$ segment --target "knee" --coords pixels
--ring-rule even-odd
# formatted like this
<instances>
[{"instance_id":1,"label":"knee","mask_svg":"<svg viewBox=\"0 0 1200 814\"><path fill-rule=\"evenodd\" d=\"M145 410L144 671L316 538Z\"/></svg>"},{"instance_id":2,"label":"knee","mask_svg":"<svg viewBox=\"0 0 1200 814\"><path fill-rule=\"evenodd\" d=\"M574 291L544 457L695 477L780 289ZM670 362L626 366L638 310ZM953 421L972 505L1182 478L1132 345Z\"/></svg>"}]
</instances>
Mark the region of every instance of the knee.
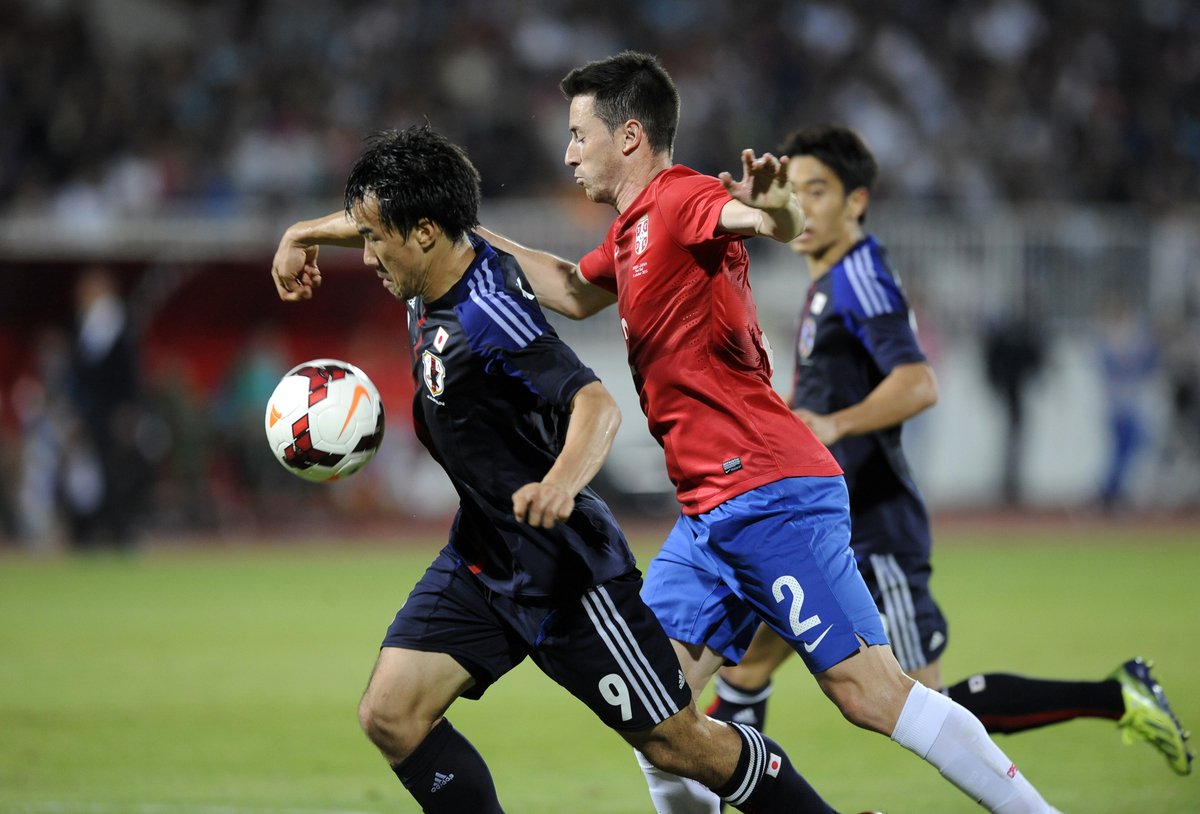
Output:
<instances>
[{"instance_id":1,"label":"knee","mask_svg":"<svg viewBox=\"0 0 1200 814\"><path fill-rule=\"evenodd\" d=\"M422 727L415 715L407 714L401 706L382 703L369 692L360 703L358 711L359 724L365 734L385 755L391 762L396 763L402 760L414 751L431 727L427 725Z\"/></svg>"},{"instance_id":2,"label":"knee","mask_svg":"<svg viewBox=\"0 0 1200 814\"><path fill-rule=\"evenodd\" d=\"M638 748L645 757L655 768L668 773L683 776L687 773L688 767L684 762L682 753L672 742L659 740L655 740L642 744Z\"/></svg>"},{"instance_id":3,"label":"knee","mask_svg":"<svg viewBox=\"0 0 1200 814\"><path fill-rule=\"evenodd\" d=\"M868 728L870 704L863 687L857 685L847 684L838 686L830 692L830 697L845 719L859 727Z\"/></svg>"},{"instance_id":4,"label":"knee","mask_svg":"<svg viewBox=\"0 0 1200 814\"><path fill-rule=\"evenodd\" d=\"M685 762L689 745L700 748L693 748L691 757L696 758L703 750L703 722L714 723L701 718L693 702L689 707L647 731L636 733L624 733L625 737L640 753L643 758L655 768L668 773L684 776L689 774Z\"/></svg>"},{"instance_id":5,"label":"knee","mask_svg":"<svg viewBox=\"0 0 1200 814\"><path fill-rule=\"evenodd\" d=\"M893 693L880 691L879 687L868 686L854 682L847 682L831 689L829 695L844 717L858 727L886 735L891 735L899 710L892 701Z\"/></svg>"},{"instance_id":6,"label":"knee","mask_svg":"<svg viewBox=\"0 0 1200 814\"><path fill-rule=\"evenodd\" d=\"M369 694L363 696L358 708L358 718L361 729L371 741L377 744L382 740L386 739L388 733L394 729L394 723L385 710L375 703L373 698Z\"/></svg>"},{"instance_id":7,"label":"knee","mask_svg":"<svg viewBox=\"0 0 1200 814\"><path fill-rule=\"evenodd\" d=\"M646 761L661 771L695 780L712 788L727 780L736 765L741 746L740 737L726 725L708 718L700 713L694 704L649 731L624 735Z\"/></svg>"}]
</instances>

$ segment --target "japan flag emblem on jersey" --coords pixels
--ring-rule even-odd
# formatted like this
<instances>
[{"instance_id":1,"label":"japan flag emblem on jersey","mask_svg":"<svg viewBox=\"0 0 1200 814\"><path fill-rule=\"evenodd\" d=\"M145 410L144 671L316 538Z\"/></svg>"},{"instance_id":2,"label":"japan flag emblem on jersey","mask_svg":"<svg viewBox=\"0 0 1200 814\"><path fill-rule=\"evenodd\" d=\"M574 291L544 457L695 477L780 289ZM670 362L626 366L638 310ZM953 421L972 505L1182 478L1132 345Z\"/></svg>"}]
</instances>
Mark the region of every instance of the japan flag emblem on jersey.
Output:
<instances>
[{"instance_id":1,"label":"japan flag emblem on jersey","mask_svg":"<svg viewBox=\"0 0 1200 814\"><path fill-rule=\"evenodd\" d=\"M648 215L644 215L635 225L635 237L634 244L635 254L639 255L645 251L648 245L649 237L649 220Z\"/></svg>"},{"instance_id":2,"label":"japan flag emblem on jersey","mask_svg":"<svg viewBox=\"0 0 1200 814\"><path fill-rule=\"evenodd\" d=\"M432 396L441 395L444 390L446 369L441 360L429 351L425 351L422 358L423 366L423 377L429 392Z\"/></svg>"}]
</instances>

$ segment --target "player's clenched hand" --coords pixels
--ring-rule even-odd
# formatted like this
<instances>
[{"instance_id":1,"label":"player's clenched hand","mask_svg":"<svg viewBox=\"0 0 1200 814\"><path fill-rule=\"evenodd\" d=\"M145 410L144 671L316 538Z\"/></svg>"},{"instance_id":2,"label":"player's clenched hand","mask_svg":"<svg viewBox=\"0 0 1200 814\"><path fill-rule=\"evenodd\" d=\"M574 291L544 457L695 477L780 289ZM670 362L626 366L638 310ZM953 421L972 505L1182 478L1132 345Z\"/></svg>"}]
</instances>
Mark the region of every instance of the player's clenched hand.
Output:
<instances>
[{"instance_id":1,"label":"player's clenched hand","mask_svg":"<svg viewBox=\"0 0 1200 814\"><path fill-rule=\"evenodd\" d=\"M753 208L767 210L780 209L787 206L792 195L791 185L787 175L787 156L777 159L769 153L765 153L761 158L756 158L752 150L747 149L742 152L743 178L739 181L734 181L730 173L724 172L719 175L720 180L731 197Z\"/></svg>"},{"instance_id":2,"label":"player's clenched hand","mask_svg":"<svg viewBox=\"0 0 1200 814\"><path fill-rule=\"evenodd\" d=\"M828 447L840 440L841 435L833 418L827 415L821 415L801 408L794 411L799 418L809 427L820 442Z\"/></svg>"},{"instance_id":3,"label":"player's clenched hand","mask_svg":"<svg viewBox=\"0 0 1200 814\"><path fill-rule=\"evenodd\" d=\"M559 521L566 521L574 510L574 498L567 490L555 484L544 481L525 485L513 495L514 516L520 522L525 522L534 527L551 528Z\"/></svg>"},{"instance_id":4,"label":"player's clenched hand","mask_svg":"<svg viewBox=\"0 0 1200 814\"><path fill-rule=\"evenodd\" d=\"M317 263L319 246L296 243L289 235L285 234L274 257L271 273L279 295L284 301L297 301L310 299L314 289L321 285L321 276Z\"/></svg>"}]
</instances>

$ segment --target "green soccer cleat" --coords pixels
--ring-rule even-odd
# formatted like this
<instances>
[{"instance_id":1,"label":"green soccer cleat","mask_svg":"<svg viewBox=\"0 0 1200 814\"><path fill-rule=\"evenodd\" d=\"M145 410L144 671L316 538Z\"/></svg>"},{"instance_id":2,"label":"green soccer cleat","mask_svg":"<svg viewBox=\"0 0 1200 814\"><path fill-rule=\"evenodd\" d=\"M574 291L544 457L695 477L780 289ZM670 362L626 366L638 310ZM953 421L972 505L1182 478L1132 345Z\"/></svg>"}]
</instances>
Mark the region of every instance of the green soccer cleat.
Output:
<instances>
[{"instance_id":1,"label":"green soccer cleat","mask_svg":"<svg viewBox=\"0 0 1200 814\"><path fill-rule=\"evenodd\" d=\"M1190 775L1193 756L1189 751L1186 742L1190 734L1184 730L1172 710L1160 685L1149 672L1153 662L1145 662L1139 657L1122 664L1110 677L1120 682L1126 711L1117 723L1126 744L1131 744L1137 739L1148 741L1164 754L1170 767L1179 775Z\"/></svg>"}]
</instances>

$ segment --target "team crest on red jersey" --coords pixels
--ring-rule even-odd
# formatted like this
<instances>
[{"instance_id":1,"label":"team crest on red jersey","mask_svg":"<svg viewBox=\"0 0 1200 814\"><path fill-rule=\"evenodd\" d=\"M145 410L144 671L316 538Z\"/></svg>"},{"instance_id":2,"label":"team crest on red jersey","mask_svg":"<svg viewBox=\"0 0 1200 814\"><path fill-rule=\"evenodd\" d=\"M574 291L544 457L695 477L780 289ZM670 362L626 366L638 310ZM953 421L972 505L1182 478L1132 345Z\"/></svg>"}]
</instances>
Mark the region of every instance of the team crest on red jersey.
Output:
<instances>
[{"instance_id":1,"label":"team crest on red jersey","mask_svg":"<svg viewBox=\"0 0 1200 814\"><path fill-rule=\"evenodd\" d=\"M430 395L435 396L441 395L444 390L446 370L442 361L430 351L424 351L422 359L424 380Z\"/></svg>"},{"instance_id":2,"label":"team crest on red jersey","mask_svg":"<svg viewBox=\"0 0 1200 814\"><path fill-rule=\"evenodd\" d=\"M648 246L649 238L649 220L648 215L644 215L635 225L635 237L634 244L635 254L639 255L645 251Z\"/></svg>"}]
</instances>

